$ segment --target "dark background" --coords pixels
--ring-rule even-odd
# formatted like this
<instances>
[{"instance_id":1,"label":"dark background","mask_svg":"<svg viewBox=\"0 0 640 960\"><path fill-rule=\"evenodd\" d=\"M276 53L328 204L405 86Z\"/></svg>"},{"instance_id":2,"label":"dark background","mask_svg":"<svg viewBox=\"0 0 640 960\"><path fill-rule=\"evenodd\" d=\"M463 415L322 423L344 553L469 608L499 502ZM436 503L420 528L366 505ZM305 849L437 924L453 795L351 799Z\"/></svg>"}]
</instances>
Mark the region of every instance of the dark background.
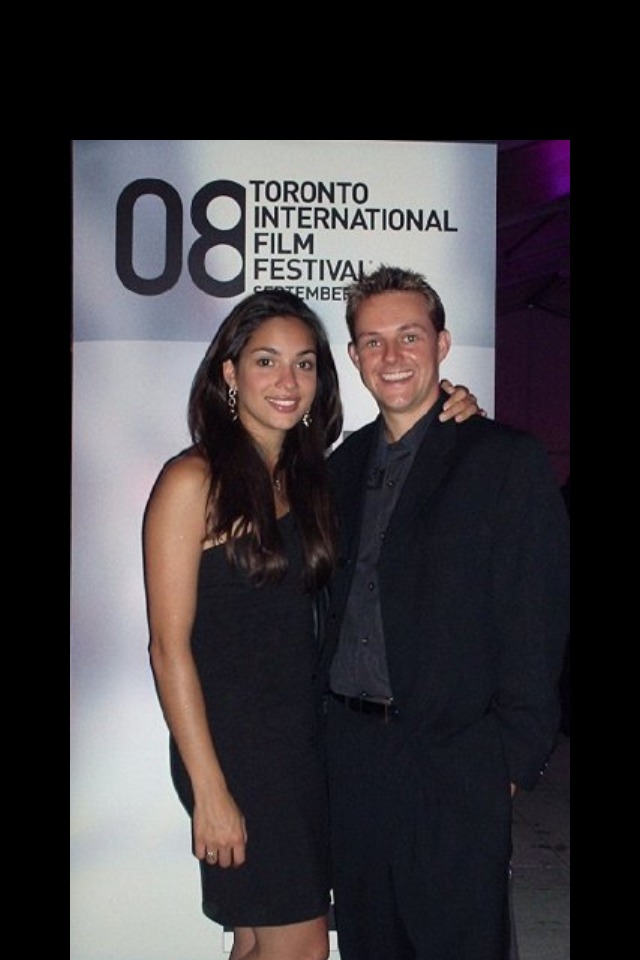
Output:
<instances>
[{"instance_id":1,"label":"dark background","mask_svg":"<svg viewBox=\"0 0 640 960\"><path fill-rule=\"evenodd\" d=\"M569 477L570 464L570 140L498 140L497 191L497 240L495 417L530 430L545 444L560 484Z\"/></svg>"}]
</instances>

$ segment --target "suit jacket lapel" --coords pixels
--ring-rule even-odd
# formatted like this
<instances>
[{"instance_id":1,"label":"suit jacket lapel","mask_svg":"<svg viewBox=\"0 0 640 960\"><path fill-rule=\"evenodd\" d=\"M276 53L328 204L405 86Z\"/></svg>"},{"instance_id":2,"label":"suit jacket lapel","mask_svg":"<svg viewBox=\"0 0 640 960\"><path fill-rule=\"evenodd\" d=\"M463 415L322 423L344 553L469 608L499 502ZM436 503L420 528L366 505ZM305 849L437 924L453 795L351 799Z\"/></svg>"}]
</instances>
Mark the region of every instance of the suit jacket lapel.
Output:
<instances>
[{"instance_id":1,"label":"suit jacket lapel","mask_svg":"<svg viewBox=\"0 0 640 960\"><path fill-rule=\"evenodd\" d=\"M444 423L436 420L429 428L417 452L401 492L399 500L389 525L389 534L397 527L405 529L416 511L423 508L425 504L436 492L448 470L455 445L455 430L451 420Z\"/></svg>"},{"instance_id":2,"label":"suit jacket lapel","mask_svg":"<svg viewBox=\"0 0 640 960\"><path fill-rule=\"evenodd\" d=\"M336 478L336 487L339 492L340 507L343 542L347 555L353 557L359 540L367 473L372 452L372 446L377 435L377 419L362 429L354 441L348 459L342 459L339 468L334 467L333 471Z\"/></svg>"}]
</instances>

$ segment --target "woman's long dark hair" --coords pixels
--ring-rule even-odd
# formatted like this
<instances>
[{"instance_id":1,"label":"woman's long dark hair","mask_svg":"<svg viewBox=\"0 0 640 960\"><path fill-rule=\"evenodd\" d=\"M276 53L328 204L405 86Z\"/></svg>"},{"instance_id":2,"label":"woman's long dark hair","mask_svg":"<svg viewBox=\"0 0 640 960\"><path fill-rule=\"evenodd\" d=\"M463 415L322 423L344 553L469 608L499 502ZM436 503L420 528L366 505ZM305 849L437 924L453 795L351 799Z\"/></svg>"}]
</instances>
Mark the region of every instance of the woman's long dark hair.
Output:
<instances>
[{"instance_id":1,"label":"woman's long dark hair","mask_svg":"<svg viewBox=\"0 0 640 960\"><path fill-rule=\"evenodd\" d=\"M300 422L286 434L276 471L283 471L291 510L295 517L303 545L305 585L311 590L322 588L330 576L336 558L336 533L325 456L342 431L343 416L337 373L326 329L316 314L300 298L282 289L251 294L237 304L220 326L193 379L188 406L188 424L192 439L210 466L210 505L207 521L207 537L225 540L228 560L244 569L257 584L277 582L288 566L276 521L271 474L261 454L240 420L231 418L227 400L228 390L223 374L223 362L228 359L235 365L250 336L264 322L277 316L296 317L312 331L317 353L317 391L310 411L311 425Z\"/></svg>"}]
</instances>

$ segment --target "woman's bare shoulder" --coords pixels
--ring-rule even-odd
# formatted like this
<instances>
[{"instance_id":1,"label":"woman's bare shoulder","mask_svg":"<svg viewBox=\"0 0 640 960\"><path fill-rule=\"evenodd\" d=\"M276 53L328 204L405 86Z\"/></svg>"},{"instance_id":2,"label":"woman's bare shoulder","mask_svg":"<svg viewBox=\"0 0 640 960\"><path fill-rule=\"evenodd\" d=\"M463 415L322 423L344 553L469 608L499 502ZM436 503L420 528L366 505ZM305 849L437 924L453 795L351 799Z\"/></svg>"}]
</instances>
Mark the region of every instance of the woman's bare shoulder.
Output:
<instances>
[{"instance_id":1,"label":"woman's bare shoulder","mask_svg":"<svg viewBox=\"0 0 640 960\"><path fill-rule=\"evenodd\" d=\"M157 478L152 493L152 497L162 494L185 497L207 497L209 487L209 472L207 462L196 446L191 446L172 457L163 466Z\"/></svg>"}]
</instances>

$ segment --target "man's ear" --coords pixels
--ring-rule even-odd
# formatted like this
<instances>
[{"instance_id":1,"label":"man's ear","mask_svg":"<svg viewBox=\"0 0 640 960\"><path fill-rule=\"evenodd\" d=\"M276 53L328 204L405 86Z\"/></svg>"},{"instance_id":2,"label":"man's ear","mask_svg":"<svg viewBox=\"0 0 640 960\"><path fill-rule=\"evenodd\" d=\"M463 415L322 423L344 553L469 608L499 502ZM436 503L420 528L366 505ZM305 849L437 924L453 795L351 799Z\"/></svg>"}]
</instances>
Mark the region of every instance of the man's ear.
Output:
<instances>
[{"instance_id":1,"label":"man's ear","mask_svg":"<svg viewBox=\"0 0 640 960\"><path fill-rule=\"evenodd\" d=\"M348 353L351 360L356 368L360 371L360 366L359 359L356 347L353 341L348 342Z\"/></svg>"},{"instance_id":2,"label":"man's ear","mask_svg":"<svg viewBox=\"0 0 640 960\"><path fill-rule=\"evenodd\" d=\"M445 329L438 333L438 359L439 363L442 363L449 353L451 346L451 336L449 331Z\"/></svg>"}]
</instances>

